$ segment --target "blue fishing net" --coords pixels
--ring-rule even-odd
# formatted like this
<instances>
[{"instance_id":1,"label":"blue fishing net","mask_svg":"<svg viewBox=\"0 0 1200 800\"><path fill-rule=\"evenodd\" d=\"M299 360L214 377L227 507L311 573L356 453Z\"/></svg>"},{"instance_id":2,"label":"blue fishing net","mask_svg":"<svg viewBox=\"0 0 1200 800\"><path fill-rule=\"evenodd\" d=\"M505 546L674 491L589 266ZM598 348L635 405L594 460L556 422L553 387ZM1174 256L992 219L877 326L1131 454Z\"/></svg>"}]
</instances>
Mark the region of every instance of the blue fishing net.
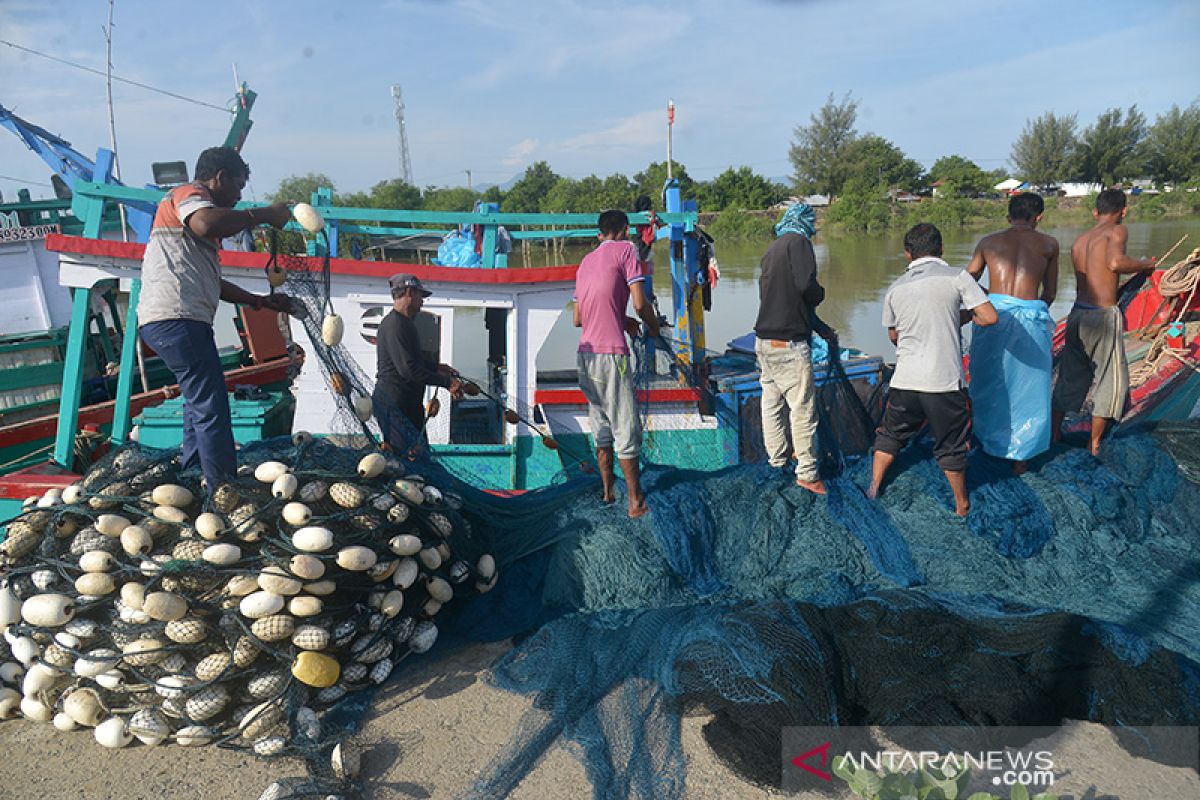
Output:
<instances>
[{"instance_id":1,"label":"blue fishing net","mask_svg":"<svg viewBox=\"0 0 1200 800\"><path fill-rule=\"evenodd\" d=\"M779 784L779 730L787 724L1056 724L1067 717L1121 725L1194 724L1200 720L1200 546L1193 521L1200 512L1200 492L1168 450L1195 461L1196 426L1179 425L1156 432L1128 429L1111 439L1099 460L1072 446L1056 446L1020 478L1005 464L974 453L968 472L973 511L964 521L952 514L952 498L924 440L903 453L879 501L865 499L870 464L861 456L844 457L842 474L826 478L830 494L822 499L794 486L788 473L750 464L711 474L650 466L644 478L652 513L639 521L600 503L597 482L585 478L513 499L471 498L502 561L504 578L496 592L473 600L454 617L450 630L473 640L528 636L495 666L491 680L500 688L533 696L533 703L505 751L487 769L468 797L504 797L554 745L565 745L583 761L597 797L681 797L686 765L680 745L680 716L697 705L714 715L704 732L715 753L750 781Z\"/></svg>"}]
</instances>

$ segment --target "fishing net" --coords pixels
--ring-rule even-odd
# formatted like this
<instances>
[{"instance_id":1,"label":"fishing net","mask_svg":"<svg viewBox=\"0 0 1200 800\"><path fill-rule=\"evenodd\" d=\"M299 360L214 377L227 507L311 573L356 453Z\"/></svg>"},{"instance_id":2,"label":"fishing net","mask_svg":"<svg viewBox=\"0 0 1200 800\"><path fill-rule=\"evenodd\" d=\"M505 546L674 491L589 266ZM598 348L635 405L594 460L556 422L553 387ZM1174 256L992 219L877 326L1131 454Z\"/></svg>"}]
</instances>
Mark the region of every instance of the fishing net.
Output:
<instances>
[{"instance_id":1,"label":"fishing net","mask_svg":"<svg viewBox=\"0 0 1200 800\"><path fill-rule=\"evenodd\" d=\"M314 516L341 537L395 560L392 538L413 531L424 551L444 542L453 555L403 591L403 612L385 619L372 578L348 573L323 611L336 658L389 643L392 667L410 651L419 626L432 630L430 579L440 577L454 588L427 641L518 641L490 673L494 686L531 696L532 704L504 749L466 796L491 799L509 794L554 746L565 746L584 763L596 797L678 798L686 791L686 762L680 739L683 714L706 714L705 739L719 758L751 783L779 786L780 728L799 724L1054 724L1066 717L1133 726L1200 723L1200 574L1194 520L1200 516L1195 425L1119 430L1098 458L1058 445L1017 478L1007 464L973 452L968 470L972 512L960 520L927 438L915 441L898 459L881 499L867 500L869 443L882 405L881 384L852 380L837 349L821 366L819 448L828 495L820 498L794 485L791 474L756 463L707 472L656 464L655 433L648 431L644 477L650 515L632 521L621 507L603 504L588 447L564 443L536 408L520 408L477 381L478 394L504 406L502 415L535 431L560 457L563 469L550 486L509 498L485 492L468 464L449 470L424 447L386 454L384 472L373 478L354 477L363 453L379 452L379 428L354 402L371 396L371 381L344 349L322 342L329 297L328 266L318 259L278 256L309 340L304 355L317 361L337 400L332 440L270 440L244 448L238 457L248 471L273 460L287 464L301 483L353 483L364 495L346 508L325 495L313 502ZM254 747L242 731L250 682L262 672L281 676L268 699L279 707L282 751L308 758L313 775L273 786L271 798L356 790L331 767L330 752L366 712L374 680L391 671L369 667L335 699L289 678L298 644L264 641L255 663L230 675L230 700L207 726L222 744ZM262 526L258 543L243 542L252 559L233 568L195 567L186 525L159 534L171 557L146 576L137 562L126 567L140 581L170 582L200 608L212 607L203 643L161 643L167 659L179 655L193 674L203 650L236 656L239 641L257 633L217 599L237 573L290 562L293 528L280 521L281 499L251 473L233 484L241 502L223 512L237 528ZM53 535L60 518L96 519L93 498L145 517L144 490L175 481L199 494L198 474L178 471L175 454L133 448L121 449L88 473L85 503L30 510L25 524L41 528L33 548L15 557L12 525L5 545L17 594L36 593L35 572L50 570L68 583L80 574L71 539ZM694 389L698 410L732 423L754 417L714 402L719 376L753 371L752 357L710 353L694 364L675 357L675 341L639 342L634 354L638 388L673 386ZM112 601L78 607L118 653L130 634ZM139 667L138 681L161 681L161 661ZM337 625L352 619L354 633L341 645ZM29 631L46 656L48 631ZM479 558L491 552L497 564L489 577ZM396 481L419 486L420 502ZM398 506L408 510L403 521L387 517ZM76 659L92 645L55 656Z\"/></svg>"}]
</instances>

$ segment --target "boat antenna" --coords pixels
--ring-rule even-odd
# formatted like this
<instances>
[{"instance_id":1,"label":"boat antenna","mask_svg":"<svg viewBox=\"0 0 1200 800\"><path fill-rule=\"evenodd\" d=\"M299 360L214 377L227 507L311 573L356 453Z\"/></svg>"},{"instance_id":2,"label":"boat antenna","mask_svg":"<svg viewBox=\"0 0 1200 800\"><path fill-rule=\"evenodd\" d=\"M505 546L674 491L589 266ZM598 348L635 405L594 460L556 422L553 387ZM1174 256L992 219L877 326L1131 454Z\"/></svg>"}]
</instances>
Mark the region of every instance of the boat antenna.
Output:
<instances>
[{"instance_id":1,"label":"boat antenna","mask_svg":"<svg viewBox=\"0 0 1200 800\"><path fill-rule=\"evenodd\" d=\"M667 150L667 176L668 180L672 179L672 137L675 114L675 106L672 98L668 100L668 127Z\"/></svg>"},{"instance_id":2,"label":"boat antenna","mask_svg":"<svg viewBox=\"0 0 1200 800\"><path fill-rule=\"evenodd\" d=\"M104 30L106 43L106 84L108 119L110 138L110 146L113 153L113 175L118 181L121 177L115 123L114 107L112 87L112 74L113 70L112 55L112 35L115 4L115 0L109 0L109 11L107 25ZM120 216L122 240L128 241L124 204L117 203Z\"/></svg>"},{"instance_id":3,"label":"boat antenna","mask_svg":"<svg viewBox=\"0 0 1200 800\"><path fill-rule=\"evenodd\" d=\"M112 82L113 65L112 60L112 33L114 22L115 0L109 0L109 12L107 25L105 29L106 51L106 85L110 146L113 153L113 175L119 182L121 175L116 134ZM138 369L143 392L147 392L149 386L146 374L144 358L141 347L135 348ZM128 241L128 231L125 207L123 203L118 203L122 241ZM131 332L127 328L123 334L137 336L136 331Z\"/></svg>"}]
</instances>

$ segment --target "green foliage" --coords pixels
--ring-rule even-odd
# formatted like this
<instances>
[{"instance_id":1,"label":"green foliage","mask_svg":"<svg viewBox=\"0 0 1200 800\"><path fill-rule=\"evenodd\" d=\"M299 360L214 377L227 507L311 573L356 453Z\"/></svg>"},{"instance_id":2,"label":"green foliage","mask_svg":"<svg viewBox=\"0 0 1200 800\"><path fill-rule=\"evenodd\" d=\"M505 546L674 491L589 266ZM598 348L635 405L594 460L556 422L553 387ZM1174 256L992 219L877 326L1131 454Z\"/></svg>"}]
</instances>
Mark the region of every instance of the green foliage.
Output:
<instances>
[{"instance_id":1,"label":"green foliage","mask_svg":"<svg viewBox=\"0 0 1200 800\"><path fill-rule=\"evenodd\" d=\"M984 172L974 161L958 155L940 157L930 169L927 178L929 183L943 180L942 194L959 194L971 196L988 192L1004 177L996 178L993 173Z\"/></svg>"},{"instance_id":2,"label":"green foliage","mask_svg":"<svg viewBox=\"0 0 1200 800\"><path fill-rule=\"evenodd\" d=\"M1178 183L1200 180L1200 104L1194 103L1183 110L1176 104L1167 112L1158 116L1154 124L1148 131L1142 146L1142 156L1149 174L1159 183Z\"/></svg>"},{"instance_id":3,"label":"green foliage","mask_svg":"<svg viewBox=\"0 0 1200 800\"><path fill-rule=\"evenodd\" d=\"M891 142L875 134L867 134L848 144L844 152L846 167L847 183L856 180L866 183L873 182L878 183L889 189L911 190L919 188L923 171L921 165L906 156L903 151Z\"/></svg>"},{"instance_id":4,"label":"green foliage","mask_svg":"<svg viewBox=\"0 0 1200 800\"><path fill-rule=\"evenodd\" d=\"M636 185L636 195L647 195L651 200L655 209L662 212L662 192L667 176L667 165L665 161L651 163L645 170L634 175L633 180ZM672 166L672 176L679 182L682 198L689 199L696 197L696 183L687 173L686 168L682 163L674 162Z\"/></svg>"},{"instance_id":5,"label":"green foliage","mask_svg":"<svg viewBox=\"0 0 1200 800\"><path fill-rule=\"evenodd\" d=\"M444 188L427 187L421 198L422 206L425 210L434 211L468 212L472 210L478 197L478 193L464 187Z\"/></svg>"},{"instance_id":6,"label":"green foliage","mask_svg":"<svg viewBox=\"0 0 1200 800\"><path fill-rule=\"evenodd\" d=\"M702 211L751 210L766 209L787 198L788 194L786 188L755 173L750 167L743 166L736 169L730 167L712 180L697 185L695 197Z\"/></svg>"},{"instance_id":7,"label":"green foliage","mask_svg":"<svg viewBox=\"0 0 1200 800\"><path fill-rule=\"evenodd\" d=\"M773 238L775 220L774 215L736 210L728 210L720 213L713 222L704 228L718 241L743 240L759 240Z\"/></svg>"},{"instance_id":8,"label":"green foliage","mask_svg":"<svg viewBox=\"0 0 1200 800\"><path fill-rule=\"evenodd\" d=\"M1023 178L1035 186L1049 185L1072 177L1075 172L1075 157L1078 139L1076 133L1077 115L1059 116L1050 111L1036 119L1029 120L1013 146L1010 159Z\"/></svg>"},{"instance_id":9,"label":"green foliage","mask_svg":"<svg viewBox=\"0 0 1200 800\"><path fill-rule=\"evenodd\" d=\"M483 192L479 199L485 202L496 203L500 203L503 210L504 193L499 186L492 186Z\"/></svg>"},{"instance_id":10,"label":"green foliage","mask_svg":"<svg viewBox=\"0 0 1200 800\"><path fill-rule=\"evenodd\" d=\"M544 211L543 202L550 191L559 180L559 176L551 170L547 162L539 161L527 168L522 178L517 181L504 196L504 210L510 212L526 212L530 213Z\"/></svg>"},{"instance_id":11,"label":"green foliage","mask_svg":"<svg viewBox=\"0 0 1200 800\"><path fill-rule=\"evenodd\" d=\"M411 210L422 208L422 197L421 192L418 188L407 183L401 179L392 179L377 183L371 188L369 207L376 208Z\"/></svg>"},{"instance_id":12,"label":"green foliage","mask_svg":"<svg viewBox=\"0 0 1200 800\"><path fill-rule=\"evenodd\" d=\"M1184 184L1176 187L1173 191L1152 195L1140 195L1130 200L1130 212L1135 219L1149 219L1178 216L1188 216L1200 214L1200 191L1195 190L1200 181Z\"/></svg>"},{"instance_id":13,"label":"green foliage","mask_svg":"<svg viewBox=\"0 0 1200 800\"><path fill-rule=\"evenodd\" d=\"M319 173L309 173L302 176L290 176L283 179L274 193L267 195L268 201L272 203L286 202L290 203L311 202L313 193L320 187L326 187L332 190L336 189L333 182L327 175Z\"/></svg>"},{"instance_id":14,"label":"green foliage","mask_svg":"<svg viewBox=\"0 0 1200 800\"><path fill-rule=\"evenodd\" d=\"M799 190L806 193L817 192L833 196L840 193L849 176L846 150L857 138L855 127L858 105L848 92L838 103L831 92L822 108L810 116L810 125L796 127L794 131L795 138L789 152L789 158L793 166L795 183Z\"/></svg>"},{"instance_id":15,"label":"green foliage","mask_svg":"<svg viewBox=\"0 0 1200 800\"><path fill-rule=\"evenodd\" d=\"M1085 130L1079 141L1076 162L1078 175L1084 180L1110 186L1129 178L1138 177L1142 169L1142 152L1140 145L1147 132L1145 117L1134 104L1125 113L1116 108L1103 112L1094 124Z\"/></svg>"},{"instance_id":16,"label":"green foliage","mask_svg":"<svg viewBox=\"0 0 1200 800\"><path fill-rule=\"evenodd\" d=\"M842 195L832 203L826 216L826 221L850 229L870 232L882 230L888 227L891 219L891 207L886 185L857 176L846 183Z\"/></svg>"}]
</instances>

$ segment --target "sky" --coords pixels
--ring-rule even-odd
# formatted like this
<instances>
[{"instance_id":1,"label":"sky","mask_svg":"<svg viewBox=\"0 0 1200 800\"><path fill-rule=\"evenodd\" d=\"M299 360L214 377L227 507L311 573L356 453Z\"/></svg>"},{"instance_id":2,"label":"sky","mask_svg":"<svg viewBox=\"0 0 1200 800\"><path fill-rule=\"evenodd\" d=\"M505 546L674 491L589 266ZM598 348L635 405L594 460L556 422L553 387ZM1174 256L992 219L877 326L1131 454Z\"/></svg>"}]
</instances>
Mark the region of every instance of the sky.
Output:
<instances>
[{"instance_id":1,"label":"sky","mask_svg":"<svg viewBox=\"0 0 1200 800\"><path fill-rule=\"evenodd\" d=\"M401 174L391 85L402 85L414 181L419 186L464 186L506 182L540 159L566 176L633 174L666 157L666 104L675 101L674 154L694 178L709 179L730 166L748 166L769 178L792 174L787 154L795 132L829 97L850 94L859 102L858 130L885 136L927 167L941 155L962 154L986 169L1007 168L1012 143L1028 120L1048 111L1077 114L1082 128L1107 108L1137 104L1151 121L1174 104L1186 106L1200 97L1194 46L1200 30L1200 4L1194 0L961 2L949 0L661 0L650 2L549 0L233 1L178 2L115 0L113 74L221 107L234 96L234 73L259 94L244 155L253 170L246 199L263 199L286 176L316 172L332 177L338 192L359 191ZM96 69L104 69L108 0L0 0L0 104L65 138L91 159L109 140L104 78L11 47L6 42ZM191 170L200 149L223 142L230 116L219 110L119 83L114 84L114 110L123 179L136 186L150 181L152 161L185 160ZM10 200L21 186L50 197L48 168L15 137L0 129L0 193Z\"/></svg>"}]
</instances>

